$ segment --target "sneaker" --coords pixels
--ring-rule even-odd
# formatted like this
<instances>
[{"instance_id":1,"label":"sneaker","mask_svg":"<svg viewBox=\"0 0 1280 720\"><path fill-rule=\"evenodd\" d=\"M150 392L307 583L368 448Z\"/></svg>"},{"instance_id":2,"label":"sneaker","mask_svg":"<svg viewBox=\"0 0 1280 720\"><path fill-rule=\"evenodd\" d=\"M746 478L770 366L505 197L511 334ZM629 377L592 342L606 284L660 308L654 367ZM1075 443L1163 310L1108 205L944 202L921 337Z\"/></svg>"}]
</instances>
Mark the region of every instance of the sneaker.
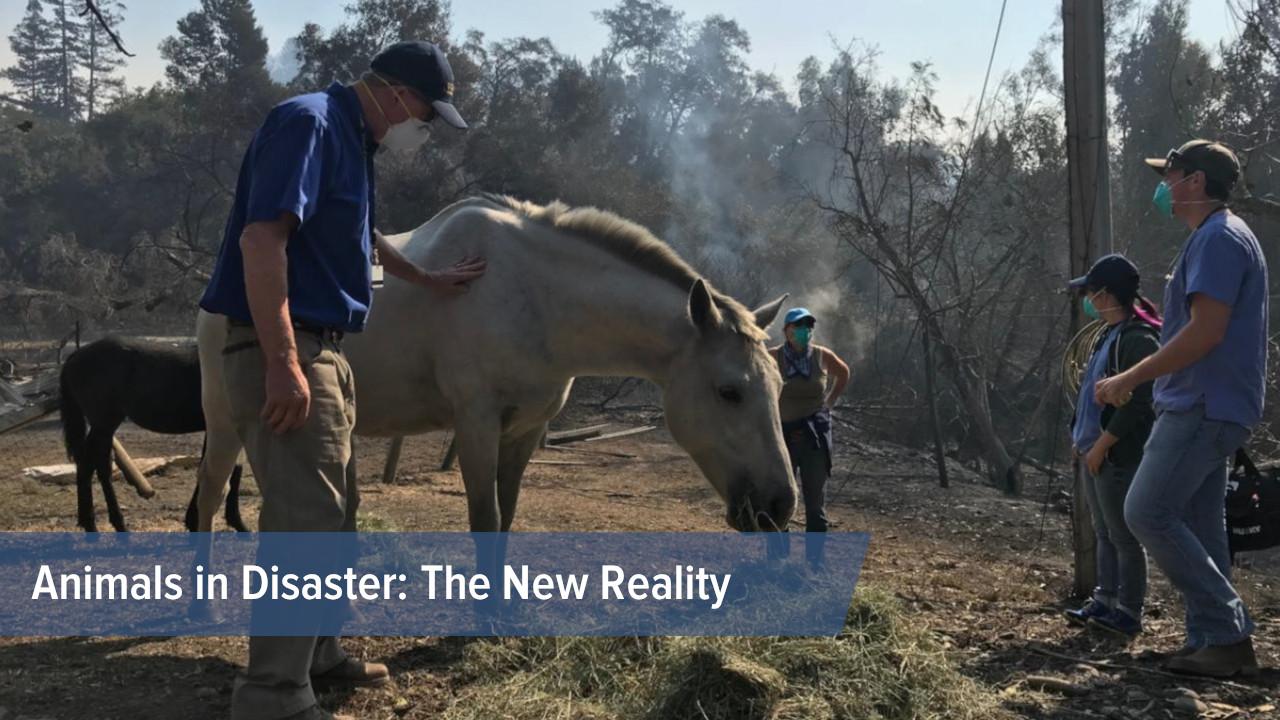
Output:
<instances>
[{"instance_id":1,"label":"sneaker","mask_svg":"<svg viewBox=\"0 0 1280 720\"><path fill-rule=\"evenodd\" d=\"M352 658L345 658L339 665L323 673L310 675L313 687L319 690L348 687L377 687L385 685L390 682L389 670L385 664L359 661Z\"/></svg>"},{"instance_id":2,"label":"sneaker","mask_svg":"<svg viewBox=\"0 0 1280 720\"><path fill-rule=\"evenodd\" d=\"M1104 614L1091 617L1088 622L1088 626L1121 636L1129 641L1142 632L1141 621L1133 617L1129 613L1116 609Z\"/></svg>"},{"instance_id":3,"label":"sneaker","mask_svg":"<svg viewBox=\"0 0 1280 720\"><path fill-rule=\"evenodd\" d=\"M1258 675L1259 669L1251 638L1247 638L1231 645L1207 646L1185 655L1172 658L1165 663L1165 668L1172 672L1218 678L1229 678L1237 675L1246 676Z\"/></svg>"},{"instance_id":4,"label":"sneaker","mask_svg":"<svg viewBox=\"0 0 1280 720\"><path fill-rule=\"evenodd\" d=\"M1064 613L1070 623L1080 626L1086 626L1091 618L1104 615L1110 612L1110 608L1095 600L1091 599L1079 609L1067 610Z\"/></svg>"}]
</instances>

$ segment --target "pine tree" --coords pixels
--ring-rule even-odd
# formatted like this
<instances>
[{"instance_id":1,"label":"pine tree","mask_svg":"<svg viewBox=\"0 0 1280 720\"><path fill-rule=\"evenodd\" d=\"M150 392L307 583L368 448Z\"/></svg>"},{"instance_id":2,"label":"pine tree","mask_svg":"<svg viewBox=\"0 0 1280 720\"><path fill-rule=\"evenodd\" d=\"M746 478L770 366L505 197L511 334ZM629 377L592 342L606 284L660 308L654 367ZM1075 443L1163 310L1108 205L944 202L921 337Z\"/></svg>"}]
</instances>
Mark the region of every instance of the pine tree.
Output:
<instances>
[{"instance_id":1,"label":"pine tree","mask_svg":"<svg viewBox=\"0 0 1280 720\"><path fill-rule=\"evenodd\" d=\"M84 28L75 12L72 0L48 0L53 10L52 18L54 41L53 63L56 67L56 84L58 115L68 121L80 118L83 108L83 80L77 73L77 59L81 53L84 45Z\"/></svg>"},{"instance_id":2,"label":"pine tree","mask_svg":"<svg viewBox=\"0 0 1280 720\"><path fill-rule=\"evenodd\" d=\"M115 72L126 63L125 58L92 13L86 13L84 19L86 40L77 59L78 64L87 75L84 103L88 118L92 119L100 108L124 91L124 80ZM126 6L118 0L98 3L104 20L112 27L118 27L123 18Z\"/></svg>"},{"instance_id":3,"label":"pine tree","mask_svg":"<svg viewBox=\"0 0 1280 720\"><path fill-rule=\"evenodd\" d=\"M57 103L56 85L57 81L57 69L54 57L55 41L53 25L45 15L42 0L28 0L26 12L22 20L9 37L10 45L17 60L16 65L4 69L1 74L14 85L16 97L27 105L32 111L47 115L55 115Z\"/></svg>"},{"instance_id":4,"label":"pine tree","mask_svg":"<svg viewBox=\"0 0 1280 720\"><path fill-rule=\"evenodd\" d=\"M167 60L166 75L175 86L183 89L206 88L231 82L243 84L267 82L266 62L268 53L267 40L256 20L251 0L201 0L201 8L188 14L178 22L178 35L167 38L161 45L161 54Z\"/></svg>"}]
</instances>

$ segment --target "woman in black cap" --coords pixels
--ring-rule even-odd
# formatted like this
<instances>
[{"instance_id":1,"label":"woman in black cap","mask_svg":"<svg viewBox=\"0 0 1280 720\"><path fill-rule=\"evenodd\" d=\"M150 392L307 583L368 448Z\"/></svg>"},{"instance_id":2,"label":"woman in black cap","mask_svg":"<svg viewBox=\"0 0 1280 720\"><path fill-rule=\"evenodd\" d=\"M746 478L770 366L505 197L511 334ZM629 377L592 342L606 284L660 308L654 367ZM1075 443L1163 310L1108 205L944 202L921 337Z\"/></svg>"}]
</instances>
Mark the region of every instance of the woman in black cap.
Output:
<instances>
[{"instance_id":1,"label":"woman in black cap","mask_svg":"<svg viewBox=\"0 0 1280 720\"><path fill-rule=\"evenodd\" d=\"M1122 372L1158 350L1161 319L1155 307L1141 295L1139 270L1122 255L1107 255L1096 262L1086 276L1071 281L1070 288L1081 291L1084 313L1107 324L1107 329L1097 341L1085 371L1071 429L1073 446L1087 467L1085 487L1097 537L1097 585L1091 599L1080 609L1065 612L1070 622L1099 628L1130 638L1140 633L1147 578L1147 562L1145 552L1124 521L1124 503L1155 419L1150 381L1136 388L1129 400L1119 405L1099 405L1094 398L1094 385L1101 379Z\"/></svg>"}]
</instances>

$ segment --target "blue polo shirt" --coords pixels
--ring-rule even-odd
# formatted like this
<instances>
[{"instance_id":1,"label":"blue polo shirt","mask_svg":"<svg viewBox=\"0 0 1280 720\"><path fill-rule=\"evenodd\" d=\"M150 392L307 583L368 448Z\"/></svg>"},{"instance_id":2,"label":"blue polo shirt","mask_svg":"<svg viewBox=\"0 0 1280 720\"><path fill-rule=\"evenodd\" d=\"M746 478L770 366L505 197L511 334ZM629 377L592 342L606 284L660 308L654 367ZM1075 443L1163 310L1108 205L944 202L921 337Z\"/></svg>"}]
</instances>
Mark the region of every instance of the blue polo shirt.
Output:
<instances>
[{"instance_id":1,"label":"blue polo shirt","mask_svg":"<svg viewBox=\"0 0 1280 720\"><path fill-rule=\"evenodd\" d=\"M1154 402L1158 411L1185 411L1203 403L1206 418L1252 427L1261 420L1265 387L1269 309L1267 266L1260 244L1246 223L1228 210L1214 213L1191 235L1176 263L1165 291L1162 344L1166 344L1190 322L1191 297L1199 292L1231 307L1230 319L1224 340L1199 361L1180 371L1156 380L1154 391Z\"/></svg>"},{"instance_id":2,"label":"blue polo shirt","mask_svg":"<svg viewBox=\"0 0 1280 720\"><path fill-rule=\"evenodd\" d=\"M354 89L335 82L327 91L292 97L273 108L253 138L245 154L237 182L234 202L211 281L199 305L207 311L250 322L240 241L245 226L253 222L277 220L283 212L293 213L301 222L287 244L288 305L293 320L355 333L363 329L372 300L371 273L374 185L372 142L364 127L362 110Z\"/></svg>"}]
</instances>

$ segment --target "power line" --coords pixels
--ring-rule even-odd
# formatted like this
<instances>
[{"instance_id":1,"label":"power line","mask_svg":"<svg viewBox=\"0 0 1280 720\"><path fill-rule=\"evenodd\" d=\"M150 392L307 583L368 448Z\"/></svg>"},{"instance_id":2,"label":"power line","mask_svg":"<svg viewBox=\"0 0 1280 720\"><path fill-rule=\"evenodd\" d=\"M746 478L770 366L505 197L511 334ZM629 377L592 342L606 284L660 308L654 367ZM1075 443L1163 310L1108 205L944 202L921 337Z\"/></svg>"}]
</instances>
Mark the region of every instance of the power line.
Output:
<instances>
[{"instance_id":1,"label":"power line","mask_svg":"<svg viewBox=\"0 0 1280 720\"><path fill-rule=\"evenodd\" d=\"M993 67L994 59L997 49L1007 5L1007 0L1002 0L1001 8L993 41L985 76L976 111L969 146L971 151L976 138L977 129L980 123L982 108L987 90L990 76Z\"/></svg>"}]
</instances>

